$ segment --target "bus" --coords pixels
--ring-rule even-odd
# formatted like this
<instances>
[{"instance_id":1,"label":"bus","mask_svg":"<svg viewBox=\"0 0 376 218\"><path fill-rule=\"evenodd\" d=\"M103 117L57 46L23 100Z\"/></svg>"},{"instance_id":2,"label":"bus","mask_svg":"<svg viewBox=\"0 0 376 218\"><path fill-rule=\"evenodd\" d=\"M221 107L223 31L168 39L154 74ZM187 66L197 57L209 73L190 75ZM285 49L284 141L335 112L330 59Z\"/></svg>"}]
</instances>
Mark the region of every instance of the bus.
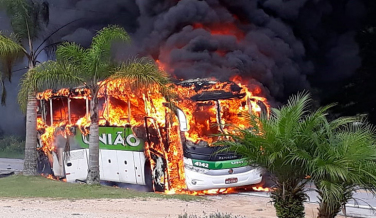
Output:
<instances>
[{"instance_id":1,"label":"bus","mask_svg":"<svg viewBox=\"0 0 376 218\"><path fill-rule=\"evenodd\" d=\"M215 143L225 139L219 133L229 133L235 128L248 125L243 113L260 113L268 108L264 98L254 96L242 86L231 82L220 82L209 79L188 80L175 84L173 89L177 96L173 103L167 102L161 93L144 90L138 91L130 90L123 81L113 81L102 87L98 95L99 121L99 161L101 181L145 185L149 190L174 193L200 191L212 189L221 189L258 184L262 179L261 170L256 166L250 166L246 160L233 152L223 152L223 147ZM82 87L47 90L37 94L38 104L38 170L69 182L85 182L88 172L90 124L89 116L91 96L88 90Z\"/></svg>"}]
</instances>

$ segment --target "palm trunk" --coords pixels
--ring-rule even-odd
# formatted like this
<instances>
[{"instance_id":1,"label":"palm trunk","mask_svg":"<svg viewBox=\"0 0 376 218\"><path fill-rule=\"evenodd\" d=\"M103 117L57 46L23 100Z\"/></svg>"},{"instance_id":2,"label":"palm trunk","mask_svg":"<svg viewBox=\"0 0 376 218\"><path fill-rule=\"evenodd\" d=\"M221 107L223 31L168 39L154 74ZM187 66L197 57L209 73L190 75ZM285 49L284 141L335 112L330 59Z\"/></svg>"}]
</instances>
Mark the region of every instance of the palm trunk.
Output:
<instances>
[{"instance_id":1,"label":"palm trunk","mask_svg":"<svg viewBox=\"0 0 376 218\"><path fill-rule=\"evenodd\" d=\"M306 199L304 192L301 188L296 188L296 185L292 184L285 184L283 185L279 185L277 189L271 193L271 198L273 199L275 210L276 208L276 214L278 218L305 218L304 203Z\"/></svg>"},{"instance_id":2,"label":"palm trunk","mask_svg":"<svg viewBox=\"0 0 376 218\"><path fill-rule=\"evenodd\" d=\"M92 94L92 99L90 103L90 118L91 122L90 126L89 147L89 165L87 179L87 183L90 184L99 184L100 182L99 161L99 135L98 114L98 100L96 95ZM95 90L91 90L91 93L96 93L95 92Z\"/></svg>"},{"instance_id":3,"label":"palm trunk","mask_svg":"<svg viewBox=\"0 0 376 218\"><path fill-rule=\"evenodd\" d=\"M26 122L26 133L25 152L24 165L23 174L27 176L36 175L37 175L37 120L37 101L35 95L34 97L34 93L30 93L28 97L27 109Z\"/></svg>"},{"instance_id":4,"label":"palm trunk","mask_svg":"<svg viewBox=\"0 0 376 218\"><path fill-rule=\"evenodd\" d=\"M25 153L24 164L23 175L30 176L37 175L37 100L34 92L31 91L28 96L28 100L26 114L26 130ZM29 62L29 70L33 69L35 65L30 59Z\"/></svg>"},{"instance_id":5,"label":"palm trunk","mask_svg":"<svg viewBox=\"0 0 376 218\"><path fill-rule=\"evenodd\" d=\"M338 202L333 202L329 203L321 200L319 203L318 214L317 218L335 218L338 213L340 212L341 208L341 204Z\"/></svg>"}]
</instances>

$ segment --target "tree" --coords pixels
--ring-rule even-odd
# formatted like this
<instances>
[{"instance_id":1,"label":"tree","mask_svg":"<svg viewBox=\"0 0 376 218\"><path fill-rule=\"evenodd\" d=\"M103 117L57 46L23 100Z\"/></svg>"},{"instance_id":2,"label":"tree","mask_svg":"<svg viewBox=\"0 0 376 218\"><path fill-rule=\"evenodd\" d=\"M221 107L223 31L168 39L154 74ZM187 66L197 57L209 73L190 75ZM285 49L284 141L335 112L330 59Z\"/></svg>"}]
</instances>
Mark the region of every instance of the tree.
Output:
<instances>
[{"instance_id":1,"label":"tree","mask_svg":"<svg viewBox=\"0 0 376 218\"><path fill-rule=\"evenodd\" d=\"M91 98L90 105L90 123L89 150L89 164L87 180L87 184L99 184L100 179L99 168L99 154L98 95L100 88L112 79L125 79L129 86L137 88L144 87L153 87L158 88L164 86L169 81L153 62L142 59L136 59L118 65L111 57L111 45L115 42L129 42L129 37L125 30L116 26L110 26L100 30L94 38L90 47L85 49L74 43L65 43L57 48L56 55L56 61L49 61L39 65L23 78L19 95L19 100L22 107L25 108L25 100L29 90L36 92L49 88L55 88L63 86L72 86L82 84L90 91Z\"/></svg>"},{"instance_id":2,"label":"tree","mask_svg":"<svg viewBox=\"0 0 376 218\"><path fill-rule=\"evenodd\" d=\"M290 98L287 105L283 106L279 109L273 109L269 119L265 114L260 117L250 116L251 129L239 129L235 134L228 134L235 140L228 142L223 142L232 150L247 158L251 164L262 167L269 171L275 176L276 188L271 194L277 213L277 217L304 217L304 207L305 193L304 185L309 181L313 181L316 186L316 190L319 195L319 218L334 218L340 210L352 196L353 191L358 187L364 188L375 193L376 181L376 165L374 161L376 157L376 145L375 128L354 117L338 118L329 122L327 118L327 112L334 104L322 107L312 112L310 105L311 100L309 94L299 94Z\"/></svg>"},{"instance_id":3,"label":"tree","mask_svg":"<svg viewBox=\"0 0 376 218\"><path fill-rule=\"evenodd\" d=\"M29 0L2 0L0 3L0 7L5 9L11 21L11 26L16 37L13 41L23 48L21 49L25 57L27 57L28 63L28 69L33 73L32 69L37 65L37 57L44 48L40 46L36 49L34 49L33 42L49 21L49 5L46 1L40 2ZM36 151L37 133L37 119L36 115L37 103L35 96L35 93L29 92L26 114L26 130L25 153L23 175L37 175L37 155ZM7 76L10 80L12 73L11 67L14 62L5 62L7 70ZM23 47L24 42L27 46ZM30 76L30 73L26 74Z\"/></svg>"},{"instance_id":4,"label":"tree","mask_svg":"<svg viewBox=\"0 0 376 218\"><path fill-rule=\"evenodd\" d=\"M359 188L365 189L375 194L376 192L376 139L375 128L367 123L363 120L358 120L355 118L339 118L329 122L324 122L322 127L317 132L318 140L316 140L315 152L311 154L307 160L310 164L307 172L311 175L316 187L317 192L319 195L319 218L334 218L347 202L353 197L353 193Z\"/></svg>"},{"instance_id":5,"label":"tree","mask_svg":"<svg viewBox=\"0 0 376 218\"><path fill-rule=\"evenodd\" d=\"M6 79L10 80L11 78L11 69L9 66L16 60L22 56L23 49L21 45L16 42L14 34L9 36L3 35L0 31L0 76L1 96L1 104L3 105L5 104L6 94L5 85L4 83Z\"/></svg>"},{"instance_id":6,"label":"tree","mask_svg":"<svg viewBox=\"0 0 376 218\"><path fill-rule=\"evenodd\" d=\"M309 180L306 179L307 163L300 157L306 155L304 152L300 152L299 148L305 148L309 147L313 144L311 138L314 138L315 130L320 124L325 117L325 112L330 106L321 108L312 113L308 112L310 99L308 94L299 94L290 98L287 104L278 109L273 108L270 115L263 114L259 117L253 115L249 115L250 129L238 129L235 133L225 135L231 137L233 141L220 142L228 146L226 150L232 150L248 159L250 165L255 165L263 168L271 173L276 184L275 189L271 194L276 210L277 216L281 218L300 218L304 217L304 202L306 198L304 187Z\"/></svg>"}]
</instances>

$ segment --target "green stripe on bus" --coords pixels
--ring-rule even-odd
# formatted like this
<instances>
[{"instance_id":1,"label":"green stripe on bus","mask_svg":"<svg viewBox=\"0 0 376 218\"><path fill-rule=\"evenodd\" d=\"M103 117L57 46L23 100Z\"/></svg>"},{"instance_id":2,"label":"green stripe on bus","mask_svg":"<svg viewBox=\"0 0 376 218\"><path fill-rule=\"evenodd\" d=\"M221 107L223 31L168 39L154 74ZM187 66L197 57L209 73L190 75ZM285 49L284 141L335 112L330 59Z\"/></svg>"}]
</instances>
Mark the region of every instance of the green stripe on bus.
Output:
<instances>
[{"instance_id":1,"label":"green stripe on bus","mask_svg":"<svg viewBox=\"0 0 376 218\"><path fill-rule=\"evenodd\" d=\"M231 160L221 161L210 161L198 160L192 159L193 164L196 168L197 167L208 169L227 169L240 167L247 166L248 164L246 159L244 158L240 159Z\"/></svg>"}]
</instances>

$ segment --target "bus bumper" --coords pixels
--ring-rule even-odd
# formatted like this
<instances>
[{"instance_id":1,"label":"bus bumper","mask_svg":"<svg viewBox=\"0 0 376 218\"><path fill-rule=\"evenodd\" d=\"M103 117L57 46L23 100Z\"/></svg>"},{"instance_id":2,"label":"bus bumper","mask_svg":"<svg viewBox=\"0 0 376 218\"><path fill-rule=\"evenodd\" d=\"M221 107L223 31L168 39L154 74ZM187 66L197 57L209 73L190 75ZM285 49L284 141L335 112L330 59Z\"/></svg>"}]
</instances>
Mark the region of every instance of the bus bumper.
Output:
<instances>
[{"instance_id":1,"label":"bus bumper","mask_svg":"<svg viewBox=\"0 0 376 218\"><path fill-rule=\"evenodd\" d=\"M257 168L248 168L250 170L244 171L248 167L235 168L232 174L228 173L229 169L223 170L208 170L211 172L202 173L194 171L189 168L185 167L185 175L186 183L188 190L195 191L211 189L217 189L235 187L250 185L260 183L262 180L261 170ZM235 173L241 168L243 172L239 173ZM226 171L227 175L217 175L219 174L223 174L223 171ZM213 175L207 175L211 173Z\"/></svg>"}]
</instances>

